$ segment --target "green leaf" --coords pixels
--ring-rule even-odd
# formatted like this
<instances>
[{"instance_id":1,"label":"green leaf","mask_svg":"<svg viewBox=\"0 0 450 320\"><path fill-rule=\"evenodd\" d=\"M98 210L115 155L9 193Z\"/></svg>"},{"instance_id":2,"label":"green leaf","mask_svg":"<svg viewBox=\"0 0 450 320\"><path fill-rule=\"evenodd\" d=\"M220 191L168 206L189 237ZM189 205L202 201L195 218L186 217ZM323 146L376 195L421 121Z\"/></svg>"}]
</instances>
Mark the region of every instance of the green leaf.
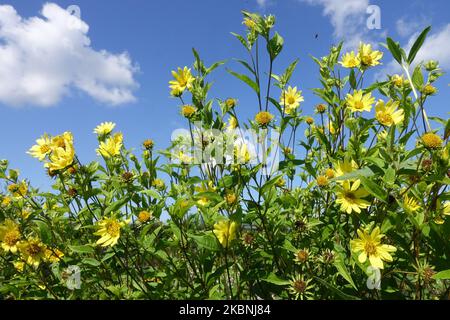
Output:
<instances>
[{"instance_id":1,"label":"green leaf","mask_svg":"<svg viewBox=\"0 0 450 320\"><path fill-rule=\"evenodd\" d=\"M130 197L129 196L125 196L125 197L114 202L105 209L104 215L108 215L111 212L117 211L118 210L127 203L130 199Z\"/></svg>"},{"instance_id":2,"label":"green leaf","mask_svg":"<svg viewBox=\"0 0 450 320\"><path fill-rule=\"evenodd\" d=\"M282 49L283 48L284 40L276 31L274 35L271 39L270 39L267 45L267 49L269 53L272 60L273 60L278 56Z\"/></svg>"},{"instance_id":3,"label":"green leaf","mask_svg":"<svg viewBox=\"0 0 450 320\"><path fill-rule=\"evenodd\" d=\"M423 86L424 82L423 74L422 73L421 68L421 64L418 64L415 68L412 75L412 81L414 85L416 88L420 88Z\"/></svg>"},{"instance_id":4,"label":"green leaf","mask_svg":"<svg viewBox=\"0 0 450 320\"><path fill-rule=\"evenodd\" d=\"M341 253L337 258L334 263L334 265L337 269L340 275L350 284L351 284L354 289L357 290L357 288L346 266L345 265L344 260Z\"/></svg>"},{"instance_id":5,"label":"green leaf","mask_svg":"<svg viewBox=\"0 0 450 320\"><path fill-rule=\"evenodd\" d=\"M88 245L69 245L69 247L73 252L78 253L88 253L86 254L92 253L94 252L94 248Z\"/></svg>"},{"instance_id":6,"label":"green leaf","mask_svg":"<svg viewBox=\"0 0 450 320\"><path fill-rule=\"evenodd\" d=\"M144 194L156 199L161 199L161 198L160 194L156 191L151 189L147 189L145 190L139 191L139 193Z\"/></svg>"},{"instance_id":7,"label":"green leaf","mask_svg":"<svg viewBox=\"0 0 450 320\"><path fill-rule=\"evenodd\" d=\"M258 94L260 93L260 90L257 84L247 76L246 75L237 73L229 69L227 69L227 72L239 79L248 85Z\"/></svg>"},{"instance_id":8,"label":"green leaf","mask_svg":"<svg viewBox=\"0 0 450 320\"><path fill-rule=\"evenodd\" d=\"M314 276L314 279L329 289L333 292L338 296L345 300L360 300L359 298L351 295L349 295L343 292L331 284L322 279L318 277Z\"/></svg>"},{"instance_id":9,"label":"green leaf","mask_svg":"<svg viewBox=\"0 0 450 320\"><path fill-rule=\"evenodd\" d=\"M196 242L199 247L212 251L219 251L220 249L219 244L216 237L211 233L209 233L202 235L198 235L188 234L190 238L191 238Z\"/></svg>"},{"instance_id":10,"label":"green leaf","mask_svg":"<svg viewBox=\"0 0 450 320\"><path fill-rule=\"evenodd\" d=\"M384 180L387 184L391 185L395 183L395 170L392 168L388 168L385 173Z\"/></svg>"},{"instance_id":11,"label":"green leaf","mask_svg":"<svg viewBox=\"0 0 450 320\"><path fill-rule=\"evenodd\" d=\"M426 27L418 37L412 47L408 55L408 59L407 60L410 65L414 60L415 57L419 50L422 46L428 33L431 29L431 26Z\"/></svg>"},{"instance_id":12,"label":"green leaf","mask_svg":"<svg viewBox=\"0 0 450 320\"><path fill-rule=\"evenodd\" d=\"M285 285L289 285L290 283L290 281L282 279L277 276L273 273L272 273L266 278L261 280L277 285L281 285L281 286Z\"/></svg>"},{"instance_id":13,"label":"green leaf","mask_svg":"<svg viewBox=\"0 0 450 320\"><path fill-rule=\"evenodd\" d=\"M44 243L49 243L51 240L51 232L49 226L44 222L36 219L35 224L38 226L41 239Z\"/></svg>"},{"instance_id":14,"label":"green leaf","mask_svg":"<svg viewBox=\"0 0 450 320\"><path fill-rule=\"evenodd\" d=\"M84 258L82 261L83 264L87 264L95 267L99 266L101 263L97 260L93 258Z\"/></svg>"},{"instance_id":15,"label":"green leaf","mask_svg":"<svg viewBox=\"0 0 450 320\"><path fill-rule=\"evenodd\" d=\"M442 280L446 279L450 279L450 269L446 269L448 270L441 271L432 276L433 279L442 279Z\"/></svg>"},{"instance_id":16,"label":"green leaf","mask_svg":"<svg viewBox=\"0 0 450 320\"><path fill-rule=\"evenodd\" d=\"M400 64L402 63L402 58L401 49L399 43L395 42L390 38L388 37L386 40L388 49L391 53L396 61Z\"/></svg>"},{"instance_id":17,"label":"green leaf","mask_svg":"<svg viewBox=\"0 0 450 320\"><path fill-rule=\"evenodd\" d=\"M387 193L382 190L377 183L361 175L360 174L359 179L360 179L362 184L367 191L375 197L385 203L387 203L386 198L387 200Z\"/></svg>"}]
</instances>

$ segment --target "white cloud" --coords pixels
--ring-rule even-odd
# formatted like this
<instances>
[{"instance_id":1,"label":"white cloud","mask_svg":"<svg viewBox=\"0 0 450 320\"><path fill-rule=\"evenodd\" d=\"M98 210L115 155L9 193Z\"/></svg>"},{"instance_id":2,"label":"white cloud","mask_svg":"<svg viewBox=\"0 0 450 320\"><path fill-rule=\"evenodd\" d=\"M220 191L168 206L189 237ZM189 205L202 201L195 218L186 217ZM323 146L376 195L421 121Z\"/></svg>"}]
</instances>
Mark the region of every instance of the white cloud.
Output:
<instances>
[{"instance_id":1,"label":"white cloud","mask_svg":"<svg viewBox=\"0 0 450 320\"><path fill-rule=\"evenodd\" d=\"M259 7L264 9L270 2L269 0L256 0L257 3Z\"/></svg>"},{"instance_id":2,"label":"white cloud","mask_svg":"<svg viewBox=\"0 0 450 320\"><path fill-rule=\"evenodd\" d=\"M403 17L396 21L396 30L398 34L402 37L407 37L409 36L418 30L421 30L431 23L430 19L423 16L419 17Z\"/></svg>"},{"instance_id":3,"label":"white cloud","mask_svg":"<svg viewBox=\"0 0 450 320\"><path fill-rule=\"evenodd\" d=\"M376 42L376 39L380 38L383 34L378 31L367 29L366 22L369 16L366 11L370 4L368 0L299 0L311 5L323 6L323 15L329 17L331 23L334 28L334 37L339 40L345 40L344 47L348 49L357 47L360 41L369 42Z\"/></svg>"},{"instance_id":4,"label":"white cloud","mask_svg":"<svg viewBox=\"0 0 450 320\"><path fill-rule=\"evenodd\" d=\"M11 5L0 5L0 102L11 106L22 105L51 106L57 103L74 89L79 89L98 101L112 105L127 103L134 101L133 91L138 85L133 77L137 70L127 53L113 54L103 50L97 51L92 48L90 40L87 34L90 27L83 21L57 5L52 3L47 3L42 8L41 17L22 18Z\"/></svg>"},{"instance_id":5,"label":"white cloud","mask_svg":"<svg viewBox=\"0 0 450 320\"><path fill-rule=\"evenodd\" d=\"M441 68L445 70L450 70L450 22L437 32L429 34L423 45L414 59L414 63L418 63L429 60L438 60ZM378 73L377 78L380 78L387 74L392 74L401 72L401 68L395 60L390 62ZM406 45L402 46L408 53L420 32L415 32L409 39Z\"/></svg>"}]
</instances>

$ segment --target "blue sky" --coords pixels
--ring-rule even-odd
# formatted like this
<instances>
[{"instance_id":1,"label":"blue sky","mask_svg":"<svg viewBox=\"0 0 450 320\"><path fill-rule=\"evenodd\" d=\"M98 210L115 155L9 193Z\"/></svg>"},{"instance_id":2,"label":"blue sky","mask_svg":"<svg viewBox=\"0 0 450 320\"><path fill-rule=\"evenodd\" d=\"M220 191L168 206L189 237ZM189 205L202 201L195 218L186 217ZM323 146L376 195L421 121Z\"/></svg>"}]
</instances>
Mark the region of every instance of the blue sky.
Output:
<instances>
[{"instance_id":1,"label":"blue sky","mask_svg":"<svg viewBox=\"0 0 450 320\"><path fill-rule=\"evenodd\" d=\"M425 1L420 0L370 1L381 8L381 30L368 30L365 26L367 0L265 0L230 0L226 1L204 0L140 1L73 0L52 2L63 9L76 4L81 10L84 33L68 32L67 39L63 29L48 30L58 26L58 10L48 10L56 22L39 30L39 23L25 25L29 18L36 17L45 22L42 12L45 1L8 1L0 7L0 48L14 45L21 58L6 56L5 51L0 50L0 89L1 139L0 158L9 160L12 168L19 168L22 176L31 179L33 185L46 188L49 183L41 164L25 153L44 132L55 135L70 130L74 134L76 151L82 161L87 162L96 158L97 139L92 130L100 122L113 120L124 134L126 147L140 148L140 143L147 138L155 139L157 150L167 147L173 130L186 125L179 113L179 102L169 96L168 82L171 78L170 71L179 66L190 65L193 60L191 48L195 47L208 65L218 60L229 59L226 67L242 71L231 58L246 58L244 50L229 32L244 33L240 9L275 15L277 19L276 29L285 39L284 51L277 59L274 72L279 73L295 58L301 59L291 83L303 90L305 101L302 105L305 114L312 114L313 106L319 102L310 89L319 86L317 69L309 55L324 56L331 45L344 38L350 43L362 40L379 43L389 36L405 45L429 23L434 27L419 59L438 58L445 72L450 69L450 2L445 0ZM212 95L219 98L234 97L239 100L238 114L245 118L251 118L257 109L256 101L251 91L222 69L211 76L214 85ZM440 94L432 98L428 106L430 114L447 117L450 78L447 73L437 83ZM22 33L5 33L6 22L11 23L11 17L23 17L14 25L20 30L25 30L34 37L29 39ZM378 68L379 72L392 72L391 56L387 53L383 59L383 66ZM57 79L36 89L35 79ZM73 46L69 54L61 42L68 40ZM15 84L24 74L30 76L31 81ZM31 63L22 62L34 54ZM79 45L89 37L90 44ZM53 31L61 35L52 40Z\"/></svg>"}]
</instances>

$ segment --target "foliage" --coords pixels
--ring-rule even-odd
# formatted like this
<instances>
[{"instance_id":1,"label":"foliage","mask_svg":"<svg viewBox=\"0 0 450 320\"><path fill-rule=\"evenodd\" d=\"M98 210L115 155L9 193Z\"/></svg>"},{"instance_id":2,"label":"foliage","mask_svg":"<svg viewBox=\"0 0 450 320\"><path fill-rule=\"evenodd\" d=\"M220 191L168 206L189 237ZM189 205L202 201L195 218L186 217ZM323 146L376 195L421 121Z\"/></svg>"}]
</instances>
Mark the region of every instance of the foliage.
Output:
<instances>
[{"instance_id":1,"label":"foliage","mask_svg":"<svg viewBox=\"0 0 450 320\"><path fill-rule=\"evenodd\" d=\"M392 75L385 81L368 84L368 70L379 65L383 54L365 44L360 45L358 52L342 53L342 43L332 48L327 56L314 59L319 69L321 87L312 90L323 102L315 107L315 116L302 115L302 93L290 83L298 61L286 66L283 73L275 74L275 63L284 46L283 37L273 30L276 18L244 12L245 35L233 34L248 53L248 60L235 60L246 73L226 69L256 95L255 119L246 123L238 117L239 102L236 98L210 99L208 76L225 62L219 62L207 67L195 50L193 67L178 68L170 82L171 95L178 100L189 127L188 135L175 140L167 150L155 152L153 140L144 141L140 156L125 148L122 134L114 132L114 123L103 123L96 128L102 162L82 163L76 154L71 133L41 137L29 153L43 162L53 183L52 192L40 191L20 178L19 171L10 169L6 160L0 163L0 179L5 183L0 198L0 297L6 299L342 299L447 299L450 292L450 229L449 160L450 120L426 116L434 110L426 105L436 92L433 84L442 74L436 61L413 63L429 29L420 35L408 54L389 37L386 46L403 70L405 75ZM258 154L240 135L243 129L253 129L264 148ZM196 154L208 151L215 156L215 161L196 162ZM274 170L264 161L273 153L281 157ZM218 155L226 140L233 140L231 154ZM215 129L226 133L224 139L207 131ZM268 144L269 131L277 132L278 138ZM267 54L268 69L263 71L262 54ZM74 276L74 270L80 271L78 284Z\"/></svg>"}]
</instances>

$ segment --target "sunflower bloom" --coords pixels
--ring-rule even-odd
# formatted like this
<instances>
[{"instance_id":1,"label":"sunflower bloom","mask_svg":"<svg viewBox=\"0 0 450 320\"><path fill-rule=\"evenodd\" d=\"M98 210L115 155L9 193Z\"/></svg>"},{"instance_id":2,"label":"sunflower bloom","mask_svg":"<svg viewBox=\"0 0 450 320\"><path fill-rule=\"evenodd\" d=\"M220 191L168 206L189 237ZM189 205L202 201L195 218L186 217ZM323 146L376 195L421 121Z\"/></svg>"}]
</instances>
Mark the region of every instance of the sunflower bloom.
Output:
<instances>
[{"instance_id":1,"label":"sunflower bloom","mask_svg":"<svg viewBox=\"0 0 450 320\"><path fill-rule=\"evenodd\" d=\"M123 137L122 133L116 133L116 134L105 141L100 142L99 148L97 150L97 154L100 155L105 156L103 157L108 158L116 156L120 154L120 151L123 144Z\"/></svg>"},{"instance_id":2,"label":"sunflower bloom","mask_svg":"<svg viewBox=\"0 0 450 320\"><path fill-rule=\"evenodd\" d=\"M24 260L27 264L37 268L42 261L45 261L46 257L46 249L47 251L46 245L42 243L38 238L33 238L23 242L18 243L18 248Z\"/></svg>"},{"instance_id":3,"label":"sunflower bloom","mask_svg":"<svg viewBox=\"0 0 450 320\"><path fill-rule=\"evenodd\" d=\"M115 123L111 122L104 122L100 124L94 129L94 133L98 134L99 136L103 136L108 134L112 132L112 131L116 125Z\"/></svg>"},{"instance_id":4,"label":"sunflower bloom","mask_svg":"<svg viewBox=\"0 0 450 320\"><path fill-rule=\"evenodd\" d=\"M52 146L52 141L50 137L46 134L45 133L42 137L36 140L36 145L32 146L27 153L36 158L40 161L43 161L47 155L49 155L52 149L51 144Z\"/></svg>"},{"instance_id":5,"label":"sunflower bloom","mask_svg":"<svg viewBox=\"0 0 450 320\"><path fill-rule=\"evenodd\" d=\"M20 198L25 197L28 191L28 186L26 182L24 181L23 181L17 184L15 183L8 185L7 190L12 194L15 199Z\"/></svg>"},{"instance_id":6,"label":"sunflower bloom","mask_svg":"<svg viewBox=\"0 0 450 320\"><path fill-rule=\"evenodd\" d=\"M371 44L366 44L360 43L358 55L361 62L361 66L364 67L372 67L380 64L379 60L383 57L383 53L379 51L375 50L372 50Z\"/></svg>"},{"instance_id":7,"label":"sunflower bloom","mask_svg":"<svg viewBox=\"0 0 450 320\"><path fill-rule=\"evenodd\" d=\"M363 90L355 90L353 94L347 94L346 99L347 106L350 108L351 112L361 112L366 111L370 112L372 108L373 102L374 104L376 98L372 97L371 93L363 94Z\"/></svg>"},{"instance_id":8,"label":"sunflower bloom","mask_svg":"<svg viewBox=\"0 0 450 320\"><path fill-rule=\"evenodd\" d=\"M213 231L219 241L224 248L227 248L229 244L232 240L236 238L236 233L237 225L234 221L226 220L222 220L214 225L214 229Z\"/></svg>"},{"instance_id":9,"label":"sunflower bloom","mask_svg":"<svg viewBox=\"0 0 450 320\"><path fill-rule=\"evenodd\" d=\"M385 104L383 100L380 99L375 106L376 118L382 125L387 126L397 125L399 123L403 121L404 117L404 110L397 110L399 103L398 101L394 102L395 101L390 100Z\"/></svg>"},{"instance_id":10,"label":"sunflower bloom","mask_svg":"<svg viewBox=\"0 0 450 320\"><path fill-rule=\"evenodd\" d=\"M312 297L312 292L309 291L314 287L310 285L311 279L306 279L302 276L298 276L291 279L289 291L294 295L296 299L301 299L299 300L307 299Z\"/></svg>"},{"instance_id":11,"label":"sunflower bloom","mask_svg":"<svg viewBox=\"0 0 450 320\"><path fill-rule=\"evenodd\" d=\"M299 90L297 90L297 87L292 88L290 85L287 90L283 90L280 97L280 105L284 106L285 108L285 113L287 114L291 114L295 109L299 107L300 103L301 102L305 100L301 94L303 92Z\"/></svg>"},{"instance_id":12,"label":"sunflower bloom","mask_svg":"<svg viewBox=\"0 0 450 320\"><path fill-rule=\"evenodd\" d=\"M1 246L5 252L17 253L17 245L21 237L18 225L13 221L9 219L6 219L4 223L0 226L0 240Z\"/></svg>"},{"instance_id":13,"label":"sunflower bloom","mask_svg":"<svg viewBox=\"0 0 450 320\"><path fill-rule=\"evenodd\" d=\"M405 210L409 213L413 213L419 210L420 208L420 206L416 200L416 199L411 197L411 198L406 195L405 195L403 199L403 206Z\"/></svg>"},{"instance_id":14,"label":"sunflower bloom","mask_svg":"<svg viewBox=\"0 0 450 320\"><path fill-rule=\"evenodd\" d=\"M49 162L44 165L52 172L62 170L72 165L75 155L75 151L73 145L73 137L72 133L68 132L64 132L63 134L52 138L52 148L51 152L49 156Z\"/></svg>"},{"instance_id":15,"label":"sunflower bloom","mask_svg":"<svg viewBox=\"0 0 450 320\"><path fill-rule=\"evenodd\" d=\"M362 187L360 187L360 180L356 180L356 181L352 183L346 180L339 188L337 195L336 203L341 205L340 210L350 214L354 211L357 213L361 213L361 209L366 209L371 204L363 198L370 194Z\"/></svg>"},{"instance_id":16,"label":"sunflower bloom","mask_svg":"<svg viewBox=\"0 0 450 320\"><path fill-rule=\"evenodd\" d=\"M192 84L195 79L192 75L191 73L191 69L188 69L185 65L184 69L178 68L178 72L174 71L172 71L172 76L176 79L174 80L169 81L171 92L172 95L176 96L180 95L187 89L189 90L192 86Z\"/></svg>"},{"instance_id":17,"label":"sunflower bloom","mask_svg":"<svg viewBox=\"0 0 450 320\"><path fill-rule=\"evenodd\" d=\"M439 135L436 134L431 132L427 132L429 133L425 133L421 138L423 145L428 148L433 149L437 149L441 147L443 142Z\"/></svg>"},{"instance_id":18,"label":"sunflower bloom","mask_svg":"<svg viewBox=\"0 0 450 320\"><path fill-rule=\"evenodd\" d=\"M352 172L358 169L358 167L357 163L353 160L348 159L344 159L344 160L339 162L335 165L334 176L335 177L340 177L344 175Z\"/></svg>"},{"instance_id":19,"label":"sunflower bloom","mask_svg":"<svg viewBox=\"0 0 450 320\"><path fill-rule=\"evenodd\" d=\"M255 115L255 120L258 125L262 127L264 127L268 125L272 120L274 117L272 114L266 111L262 111Z\"/></svg>"},{"instance_id":20,"label":"sunflower bloom","mask_svg":"<svg viewBox=\"0 0 450 320\"><path fill-rule=\"evenodd\" d=\"M392 262L393 259L390 253L398 250L392 245L381 244L381 239L385 236L380 233L380 228L376 226L370 234L367 230L361 229L357 231L359 239L351 240L350 244L352 252L359 254L358 257L358 261L361 263L365 263L368 257L370 263L372 267L380 269L384 269L383 261Z\"/></svg>"},{"instance_id":21,"label":"sunflower bloom","mask_svg":"<svg viewBox=\"0 0 450 320\"><path fill-rule=\"evenodd\" d=\"M339 62L343 67L348 68L352 68L359 67L361 62L360 63L360 59L358 55L356 55L354 51L350 51L352 52L347 53L342 56L342 61Z\"/></svg>"},{"instance_id":22,"label":"sunflower bloom","mask_svg":"<svg viewBox=\"0 0 450 320\"><path fill-rule=\"evenodd\" d=\"M105 218L97 223L98 230L93 234L101 237L96 243L104 247L109 246L114 246L118 241L120 237L120 232L122 227L126 225L130 221L121 221L115 218Z\"/></svg>"}]
</instances>

